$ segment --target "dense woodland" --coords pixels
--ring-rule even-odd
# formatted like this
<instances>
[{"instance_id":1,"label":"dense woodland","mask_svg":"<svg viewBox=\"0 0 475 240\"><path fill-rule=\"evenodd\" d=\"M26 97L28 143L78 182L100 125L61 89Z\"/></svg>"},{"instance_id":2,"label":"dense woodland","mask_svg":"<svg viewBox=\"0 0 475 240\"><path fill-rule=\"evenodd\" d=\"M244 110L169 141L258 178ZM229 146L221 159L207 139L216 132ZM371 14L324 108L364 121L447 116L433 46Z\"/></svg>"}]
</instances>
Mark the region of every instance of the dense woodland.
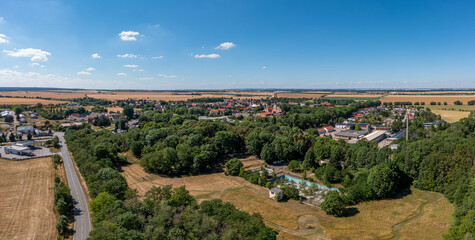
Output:
<instances>
[{"instance_id":1,"label":"dense woodland","mask_svg":"<svg viewBox=\"0 0 475 240\"><path fill-rule=\"evenodd\" d=\"M328 185L337 183L345 187L340 192L329 193L321 207L330 214L343 217L348 214L346 206L365 201L396 197L407 192L410 186L425 190L442 192L458 208L454 214L456 221L446 239L460 239L467 234L475 235L474 215L473 210L475 199L475 179L473 163L475 156L475 119L465 119L454 125L442 124L425 131L422 123L434 120L438 117L429 110L418 112L410 126L410 138L408 142L403 139L399 140L399 149L394 151L387 148L378 149L376 143L361 140L356 145L319 136L315 128L337 122L361 108L379 105L381 103L368 101L332 108L312 108L307 106L289 105L281 106L285 113L279 118L259 118L249 117L233 123L225 121L197 121L200 109L177 106L167 108L166 112L146 111L139 118L140 128L134 128L121 135L111 133L107 131L94 131L85 125L68 131L66 135L68 144L87 183L93 200L91 204L95 228L91 235L92 239L119 239L123 238L138 239L167 239L257 239L274 239L275 233L265 227L259 215L249 215L217 200L197 204L184 188L173 189L169 188L152 189L143 201L139 200L134 191L128 188L125 180L118 171L121 165L126 163L126 159L117 153L130 151L140 159L140 164L149 172L171 175L186 175L199 174L220 170L227 159L234 154L247 153L254 154L269 163L276 161L291 162L295 171L307 170L315 173L318 179ZM328 164L320 166L320 160L328 160ZM258 176L247 175L258 183ZM241 171L238 163L233 172Z\"/></svg>"}]
</instances>

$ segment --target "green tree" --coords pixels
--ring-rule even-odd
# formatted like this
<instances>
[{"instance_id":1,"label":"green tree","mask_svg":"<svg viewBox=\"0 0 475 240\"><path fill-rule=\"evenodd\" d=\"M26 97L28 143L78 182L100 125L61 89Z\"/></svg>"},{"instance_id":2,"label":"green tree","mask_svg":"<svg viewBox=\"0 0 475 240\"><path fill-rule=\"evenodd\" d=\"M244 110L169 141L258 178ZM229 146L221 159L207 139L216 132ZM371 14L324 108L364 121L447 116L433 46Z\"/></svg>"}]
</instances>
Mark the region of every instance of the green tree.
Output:
<instances>
[{"instance_id":1,"label":"green tree","mask_svg":"<svg viewBox=\"0 0 475 240\"><path fill-rule=\"evenodd\" d=\"M135 141L131 143L130 148L131 151L133 155L139 158L141 157L142 153L143 146L143 142L139 141Z\"/></svg>"},{"instance_id":2,"label":"green tree","mask_svg":"<svg viewBox=\"0 0 475 240\"><path fill-rule=\"evenodd\" d=\"M395 192L397 184L397 174L391 169L387 166L378 165L372 168L371 167L368 177L367 182L370 187L376 198L383 198L391 196Z\"/></svg>"},{"instance_id":3,"label":"green tree","mask_svg":"<svg viewBox=\"0 0 475 240\"><path fill-rule=\"evenodd\" d=\"M295 160L291 160L288 166L288 167L290 171L295 172L300 171L300 165L301 165L299 161Z\"/></svg>"},{"instance_id":4,"label":"green tree","mask_svg":"<svg viewBox=\"0 0 475 240\"><path fill-rule=\"evenodd\" d=\"M242 162L238 159L236 158L234 158L225 163L225 174L227 175L236 176L239 174L240 170L243 166Z\"/></svg>"},{"instance_id":5,"label":"green tree","mask_svg":"<svg viewBox=\"0 0 475 240\"><path fill-rule=\"evenodd\" d=\"M68 227L68 219L65 215L61 215L58 220L58 222L56 226L57 229L60 234L64 234L66 231Z\"/></svg>"},{"instance_id":6,"label":"green tree","mask_svg":"<svg viewBox=\"0 0 475 240\"><path fill-rule=\"evenodd\" d=\"M132 119L132 118L134 115L134 110L133 106L129 105L126 105L123 109L123 113L126 117L127 116L128 119Z\"/></svg>"},{"instance_id":7,"label":"green tree","mask_svg":"<svg viewBox=\"0 0 475 240\"><path fill-rule=\"evenodd\" d=\"M325 211L327 214L339 217L343 216L346 204L343 198L338 191L329 191L325 196L323 203L320 205L321 209Z\"/></svg>"}]
</instances>

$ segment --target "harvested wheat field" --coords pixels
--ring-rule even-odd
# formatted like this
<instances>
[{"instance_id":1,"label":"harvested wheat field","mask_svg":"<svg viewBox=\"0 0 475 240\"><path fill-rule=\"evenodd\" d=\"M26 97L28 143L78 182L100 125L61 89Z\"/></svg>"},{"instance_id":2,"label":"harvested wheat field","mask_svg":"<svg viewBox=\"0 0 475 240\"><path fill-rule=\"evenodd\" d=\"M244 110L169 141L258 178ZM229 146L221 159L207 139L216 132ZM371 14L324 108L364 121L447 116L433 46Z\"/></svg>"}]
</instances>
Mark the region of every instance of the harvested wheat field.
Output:
<instances>
[{"instance_id":1,"label":"harvested wheat field","mask_svg":"<svg viewBox=\"0 0 475 240\"><path fill-rule=\"evenodd\" d=\"M50 158L39 158L35 159L20 161L13 161L0 159L0 168L2 172L0 176L0 239L56 239L56 227L57 218L54 213L53 192L50 188L54 187L54 173Z\"/></svg>"},{"instance_id":2,"label":"harvested wheat field","mask_svg":"<svg viewBox=\"0 0 475 240\"><path fill-rule=\"evenodd\" d=\"M305 92L278 92L277 95L278 98L310 98L317 99L323 96L325 94L321 93Z\"/></svg>"},{"instance_id":3,"label":"harvested wheat field","mask_svg":"<svg viewBox=\"0 0 475 240\"><path fill-rule=\"evenodd\" d=\"M98 91L100 92L92 93L88 94L88 97L109 100L113 101L117 100L132 99L161 100L168 101L185 101L189 99L200 98L214 98L219 97L240 99L257 98L266 98L272 96L272 93L262 92L148 92L144 91L130 92Z\"/></svg>"},{"instance_id":4,"label":"harvested wheat field","mask_svg":"<svg viewBox=\"0 0 475 240\"><path fill-rule=\"evenodd\" d=\"M88 90L79 91L69 90L53 90L49 91L6 91L0 92L0 96L22 97L34 98L38 97L43 98L62 99L66 99L81 98L85 97L87 94L96 92L98 91L92 90L88 91Z\"/></svg>"},{"instance_id":5,"label":"harvested wheat field","mask_svg":"<svg viewBox=\"0 0 475 240\"><path fill-rule=\"evenodd\" d=\"M416 102L425 102L426 107L432 102L441 102L442 106L446 101L448 105L454 105L454 101L461 101L465 105L467 105L468 101L475 100L475 95L389 95L380 99L382 103L387 102L412 102L413 104Z\"/></svg>"},{"instance_id":6,"label":"harvested wheat field","mask_svg":"<svg viewBox=\"0 0 475 240\"><path fill-rule=\"evenodd\" d=\"M66 103L65 101L51 100L40 99L32 98L10 98L0 97L0 105L33 105L39 103L41 103L45 105L50 104L59 104Z\"/></svg>"}]
</instances>

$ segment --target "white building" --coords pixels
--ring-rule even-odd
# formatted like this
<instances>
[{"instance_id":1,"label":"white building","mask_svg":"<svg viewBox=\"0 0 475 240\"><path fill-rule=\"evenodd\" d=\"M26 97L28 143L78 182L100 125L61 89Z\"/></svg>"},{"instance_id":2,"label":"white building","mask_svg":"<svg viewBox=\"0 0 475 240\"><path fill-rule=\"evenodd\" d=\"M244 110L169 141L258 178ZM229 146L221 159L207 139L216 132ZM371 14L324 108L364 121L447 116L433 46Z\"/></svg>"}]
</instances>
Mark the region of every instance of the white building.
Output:
<instances>
[{"instance_id":1,"label":"white building","mask_svg":"<svg viewBox=\"0 0 475 240\"><path fill-rule=\"evenodd\" d=\"M269 198L274 199L278 196L278 200L281 200L283 198L283 194L282 190L275 188L273 188L269 190Z\"/></svg>"}]
</instances>

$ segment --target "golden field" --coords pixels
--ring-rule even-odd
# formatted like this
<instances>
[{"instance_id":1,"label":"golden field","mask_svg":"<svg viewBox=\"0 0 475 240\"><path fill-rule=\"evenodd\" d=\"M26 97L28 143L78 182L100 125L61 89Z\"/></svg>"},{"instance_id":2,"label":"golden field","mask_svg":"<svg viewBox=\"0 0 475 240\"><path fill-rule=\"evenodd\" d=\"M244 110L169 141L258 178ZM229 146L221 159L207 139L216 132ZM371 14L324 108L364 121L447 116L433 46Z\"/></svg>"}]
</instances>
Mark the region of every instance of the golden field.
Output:
<instances>
[{"instance_id":1,"label":"golden field","mask_svg":"<svg viewBox=\"0 0 475 240\"><path fill-rule=\"evenodd\" d=\"M468 101L475 100L475 95L387 95L380 99L382 103L387 102L412 102L413 104L416 102L425 102L426 107L430 106L430 102L441 102L442 106L445 101L449 105L454 105L454 101L462 101L463 105L467 105Z\"/></svg>"},{"instance_id":2,"label":"golden field","mask_svg":"<svg viewBox=\"0 0 475 240\"><path fill-rule=\"evenodd\" d=\"M26 98L10 98L0 97L0 105L33 105L38 103L42 103L43 105L52 104L58 104L65 103L65 101L52 100L38 99L32 98L34 99Z\"/></svg>"},{"instance_id":3,"label":"golden field","mask_svg":"<svg viewBox=\"0 0 475 240\"><path fill-rule=\"evenodd\" d=\"M21 161L15 161L0 159L0 169L2 169L0 176L0 239L55 239L57 218L54 212L54 199L52 187L54 187L54 173L52 165L52 161L50 157L46 157Z\"/></svg>"}]
</instances>

